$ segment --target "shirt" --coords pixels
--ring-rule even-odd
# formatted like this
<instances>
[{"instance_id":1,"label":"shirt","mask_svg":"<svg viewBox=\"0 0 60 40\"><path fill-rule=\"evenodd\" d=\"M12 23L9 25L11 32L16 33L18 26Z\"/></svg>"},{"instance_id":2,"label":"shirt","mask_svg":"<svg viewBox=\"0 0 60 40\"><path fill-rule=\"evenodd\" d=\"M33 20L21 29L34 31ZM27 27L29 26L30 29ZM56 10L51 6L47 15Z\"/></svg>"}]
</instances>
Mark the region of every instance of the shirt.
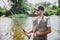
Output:
<instances>
[{"instance_id":1,"label":"shirt","mask_svg":"<svg viewBox=\"0 0 60 40\"><path fill-rule=\"evenodd\" d=\"M48 19L47 23L47 27L50 27L51 26L50 19ZM42 18L42 16L39 16L37 17L38 23L39 24Z\"/></svg>"}]
</instances>

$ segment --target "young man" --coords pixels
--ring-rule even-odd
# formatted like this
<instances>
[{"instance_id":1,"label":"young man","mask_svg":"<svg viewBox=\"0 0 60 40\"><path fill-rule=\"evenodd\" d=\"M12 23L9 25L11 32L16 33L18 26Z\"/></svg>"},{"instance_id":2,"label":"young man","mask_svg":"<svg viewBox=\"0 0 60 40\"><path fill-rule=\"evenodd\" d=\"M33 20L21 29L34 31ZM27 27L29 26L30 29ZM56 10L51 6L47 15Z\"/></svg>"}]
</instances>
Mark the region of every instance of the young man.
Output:
<instances>
[{"instance_id":1,"label":"young man","mask_svg":"<svg viewBox=\"0 0 60 40\"><path fill-rule=\"evenodd\" d=\"M48 35L51 31L51 28L50 19L42 14L44 14L44 8L41 6L39 6L36 12L37 12L38 18L37 16L36 20L33 21L33 29L29 32L25 32L26 36L27 35L32 32L34 33L33 35L33 37L34 35L33 40L47 40L47 33Z\"/></svg>"}]
</instances>

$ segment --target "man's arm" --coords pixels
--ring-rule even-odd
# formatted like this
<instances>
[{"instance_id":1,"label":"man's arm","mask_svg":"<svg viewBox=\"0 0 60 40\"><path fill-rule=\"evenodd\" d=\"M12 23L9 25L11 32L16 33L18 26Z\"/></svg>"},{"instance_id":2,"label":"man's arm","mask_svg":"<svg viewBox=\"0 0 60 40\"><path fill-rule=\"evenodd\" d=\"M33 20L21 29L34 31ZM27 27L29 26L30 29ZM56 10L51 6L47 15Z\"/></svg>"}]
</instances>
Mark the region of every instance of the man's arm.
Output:
<instances>
[{"instance_id":1,"label":"man's arm","mask_svg":"<svg viewBox=\"0 0 60 40\"><path fill-rule=\"evenodd\" d=\"M51 27L48 27L48 30L44 32L35 32L35 34L33 35L38 36L46 35L50 33L51 33Z\"/></svg>"},{"instance_id":2,"label":"man's arm","mask_svg":"<svg viewBox=\"0 0 60 40\"><path fill-rule=\"evenodd\" d=\"M51 22L49 17L47 20L47 26L48 30L47 31L42 33L43 35L47 35L47 34L51 33Z\"/></svg>"},{"instance_id":3,"label":"man's arm","mask_svg":"<svg viewBox=\"0 0 60 40\"><path fill-rule=\"evenodd\" d=\"M28 34L34 32L32 30L28 32Z\"/></svg>"},{"instance_id":4,"label":"man's arm","mask_svg":"<svg viewBox=\"0 0 60 40\"><path fill-rule=\"evenodd\" d=\"M42 35L46 35L50 33L51 33L51 27L48 27L48 30L44 32L42 32Z\"/></svg>"}]
</instances>

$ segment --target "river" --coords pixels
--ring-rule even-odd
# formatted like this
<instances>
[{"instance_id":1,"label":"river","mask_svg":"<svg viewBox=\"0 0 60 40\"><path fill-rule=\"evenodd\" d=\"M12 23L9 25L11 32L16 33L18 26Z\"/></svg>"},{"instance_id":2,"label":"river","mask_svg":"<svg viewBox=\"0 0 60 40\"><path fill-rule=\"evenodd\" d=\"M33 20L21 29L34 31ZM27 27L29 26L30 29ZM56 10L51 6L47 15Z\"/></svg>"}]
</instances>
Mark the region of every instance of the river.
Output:
<instances>
[{"instance_id":1,"label":"river","mask_svg":"<svg viewBox=\"0 0 60 40\"><path fill-rule=\"evenodd\" d=\"M10 31L12 26L12 19L5 17L4 18L0 18L0 40L13 40L13 36L10 35ZM48 38L47 38L48 40L60 40L59 36L60 37L60 16L55 16L54 14L53 16L49 16L51 21L51 29L52 29L52 32L50 34L48 34ZM35 20L36 17L29 17L25 19L24 17L23 20L21 20L22 25L26 32L27 31L27 32L31 30L33 25L32 25L32 20ZM33 36L31 35L31 38L29 40L32 40L33 39ZM25 37L25 40L28 40L28 38L27 37ZM7 32L8 32L8 33ZM13 33L13 32L12 32ZM8 34L8 35L7 35Z\"/></svg>"}]
</instances>

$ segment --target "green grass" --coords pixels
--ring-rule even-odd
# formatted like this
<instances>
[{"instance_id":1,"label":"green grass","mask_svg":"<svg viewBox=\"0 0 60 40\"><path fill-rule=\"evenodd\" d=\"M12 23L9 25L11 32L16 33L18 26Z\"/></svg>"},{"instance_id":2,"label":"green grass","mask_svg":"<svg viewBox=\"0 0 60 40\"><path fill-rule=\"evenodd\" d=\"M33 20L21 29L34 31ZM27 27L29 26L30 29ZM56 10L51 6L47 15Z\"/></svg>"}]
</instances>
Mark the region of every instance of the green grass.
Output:
<instances>
[{"instance_id":1,"label":"green grass","mask_svg":"<svg viewBox=\"0 0 60 40\"><path fill-rule=\"evenodd\" d=\"M27 18L29 16L26 14L16 14L14 15L16 18ZM13 18L12 17L14 16L11 15L7 17Z\"/></svg>"},{"instance_id":2,"label":"green grass","mask_svg":"<svg viewBox=\"0 0 60 40\"><path fill-rule=\"evenodd\" d=\"M14 15L18 18L25 18L29 16L26 14L16 14Z\"/></svg>"}]
</instances>

